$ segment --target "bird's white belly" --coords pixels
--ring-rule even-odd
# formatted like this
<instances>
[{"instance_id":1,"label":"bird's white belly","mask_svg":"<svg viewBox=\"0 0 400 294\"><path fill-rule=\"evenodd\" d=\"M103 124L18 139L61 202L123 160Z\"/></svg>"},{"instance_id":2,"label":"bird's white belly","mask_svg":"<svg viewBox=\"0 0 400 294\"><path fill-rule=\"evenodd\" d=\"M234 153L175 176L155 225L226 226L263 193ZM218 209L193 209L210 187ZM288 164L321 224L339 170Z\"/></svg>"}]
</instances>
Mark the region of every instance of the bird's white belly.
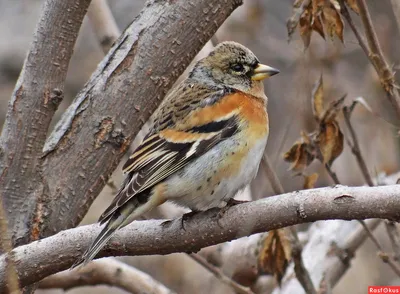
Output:
<instances>
[{"instance_id":1,"label":"bird's white belly","mask_svg":"<svg viewBox=\"0 0 400 294\"><path fill-rule=\"evenodd\" d=\"M166 192L165 197L175 203L189 208L193 210L205 210L215 207L223 207L229 199L234 197L238 191L244 188L249 184L256 174L264 151L267 140L266 138L254 142L251 147L235 136L220 143L203 155L166 180ZM243 156L235 156L233 155L241 150L246 150ZM240 163L229 160L233 158Z\"/></svg>"}]
</instances>

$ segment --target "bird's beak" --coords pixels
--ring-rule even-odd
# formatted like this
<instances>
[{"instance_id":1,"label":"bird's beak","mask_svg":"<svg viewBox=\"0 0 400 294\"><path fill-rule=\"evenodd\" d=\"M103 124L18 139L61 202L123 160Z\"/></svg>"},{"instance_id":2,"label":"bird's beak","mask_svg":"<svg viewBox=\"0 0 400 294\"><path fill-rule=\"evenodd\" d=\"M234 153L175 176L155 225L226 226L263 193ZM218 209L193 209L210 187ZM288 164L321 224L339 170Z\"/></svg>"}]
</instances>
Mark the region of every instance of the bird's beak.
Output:
<instances>
[{"instance_id":1,"label":"bird's beak","mask_svg":"<svg viewBox=\"0 0 400 294\"><path fill-rule=\"evenodd\" d=\"M274 75L279 73L280 71L276 69L266 65L262 64L258 64L258 66L254 69L253 74L251 77L252 80L260 81L264 79L268 78Z\"/></svg>"}]
</instances>

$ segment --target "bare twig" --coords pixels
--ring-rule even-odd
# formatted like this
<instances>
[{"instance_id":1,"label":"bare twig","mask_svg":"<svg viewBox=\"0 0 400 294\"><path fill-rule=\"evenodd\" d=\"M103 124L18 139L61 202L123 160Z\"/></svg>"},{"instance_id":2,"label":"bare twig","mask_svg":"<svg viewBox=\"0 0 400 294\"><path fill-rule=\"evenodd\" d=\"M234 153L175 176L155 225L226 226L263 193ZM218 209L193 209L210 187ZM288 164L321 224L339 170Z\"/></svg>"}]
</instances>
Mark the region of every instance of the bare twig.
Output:
<instances>
[{"instance_id":1,"label":"bare twig","mask_svg":"<svg viewBox=\"0 0 400 294\"><path fill-rule=\"evenodd\" d=\"M385 221L385 225L391 242L393 248L394 254L396 261L400 262L400 234L398 226L398 224L392 221Z\"/></svg>"},{"instance_id":2,"label":"bare twig","mask_svg":"<svg viewBox=\"0 0 400 294\"><path fill-rule=\"evenodd\" d=\"M355 108L351 106L349 107L345 106L343 109L343 112L346 125L349 130L350 134L352 138L352 143L348 142L353 154L356 158L358 164L365 180L368 185L370 186L374 186L371 176L369 172L365 161L361 153L361 151L357 136L354 130L350 120L352 112L352 110ZM353 104L356 103L355 101Z\"/></svg>"},{"instance_id":3,"label":"bare twig","mask_svg":"<svg viewBox=\"0 0 400 294\"><path fill-rule=\"evenodd\" d=\"M301 223L313 222L318 220L337 219L351 220L356 219L379 218L394 220L400 220L400 184L374 187L353 187L339 186L299 191L266 198L233 206L216 222L215 217L219 210L210 210L193 216L185 222L185 230L182 230L180 218L167 225L161 226L163 220L141 221L136 221L116 233L105 248L99 253L98 257L126 255L138 255L167 254L175 252L195 252L204 247L243 237L243 227L247 228L249 223L253 224L245 234L248 235L285 227ZM94 224L64 231L50 237L15 248L13 252L21 286L25 286L36 282L47 276L70 267L86 248L101 229L100 225ZM4 291L6 276L5 272L6 254L0 257L0 292Z\"/></svg>"},{"instance_id":4,"label":"bare twig","mask_svg":"<svg viewBox=\"0 0 400 294\"><path fill-rule=\"evenodd\" d=\"M119 36L120 32L110 9L107 3L107 0L92 0L91 4L88 11L88 16L93 27L96 35L98 39L100 45L104 53L108 52L112 45Z\"/></svg>"},{"instance_id":5,"label":"bare twig","mask_svg":"<svg viewBox=\"0 0 400 294\"><path fill-rule=\"evenodd\" d=\"M372 21L365 0L357 0L358 8L359 6L360 15L364 28L368 45L365 42L353 22L349 12L343 0L341 1L342 14L349 24L357 39L361 47L374 67L379 77L382 86L386 93L389 100L393 106L399 119L400 117L400 97L394 77L394 72L390 69L381 49L376 33L372 24Z\"/></svg>"},{"instance_id":6,"label":"bare twig","mask_svg":"<svg viewBox=\"0 0 400 294\"><path fill-rule=\"evenodd\" d=\"M393 6L393 12L397 23L398 29L399 34L400 32L400 2L397 0L391 0L392 8Z\"/></svg>"},{"instance_id":7,"label":"bare twig","mask_svg":"<svg viewBox=\"0 0 400 294\"><path fill-rule=\"evenodd\" d=\"M44 289L49 289L60 288L66 291L78 287L86 286L105 285L117 287L134 294L144 293L155 294L173 294L175 293L149 275L135 268L115 259L109 258L94 261L82 268L77 268L71 271L69 270L61 272L46 278L39 283L39 288Z\"/></svg>"},{"instance_id":8,"label":"bare twig","mask_svg":"<svg viewBox=\"0 0 400 294\"><path fill-rule=\"evenodd\" d=\"M221 269L215 266L210 263L203 257L197 254L190 254L187 256L189 256L195 261L201 265L215 276L221 281L225 284L229 286L233 289L234 289L236 293L245 294L254 294L254 292L250 289L239 284L228 277L223 273Z\"/></svg>"},{"instance_id":9,"label":"bare twig","mask_svg":"<svg viewBox=\"0 0 400 294\"><path fill-rule=\"evenodd\" d=\"M366 222L360 221L361 224L366 231L369 237L375 245L379 251L378 254L382 261L388 264L396 274L400 277L400 268L396 262L394 261L393 257L388 254L384 252L383 248L379 242L369 229L365 223Z\"/></svg>"},{"instance_id":10,"label":"bare twig","mask_svg":"<svg viewBox=\"0 0 400 294\"><path fill-rule=\"evenodd\" d=\"M339 186L340 182L335 172L332 170L330 165L326 163L325 166L324 164L326 170L333 181L337 186L338 184Z\"/></svg>"},{"instance_id":11,"label":"bare twig","mask_svg":"<svg viewBox=\"0 0 400 294\"><path fill-rule=\"evenodd\" d=\"M293 261L295 266L295 270L296 276L299 281L304 289L308 294L315 294L317 293L313 284L309 273L305 267L302 258L302 246L299 240L296 229L294 227L290 227L289 229L291 236L292 249ZM284 190L282 184L281 184L277 175L273 169L268 157L264 152L262 162L263 160L263 165L270 183L273 189L276 194L283 194Z\"/></svg>"}]
</instances>

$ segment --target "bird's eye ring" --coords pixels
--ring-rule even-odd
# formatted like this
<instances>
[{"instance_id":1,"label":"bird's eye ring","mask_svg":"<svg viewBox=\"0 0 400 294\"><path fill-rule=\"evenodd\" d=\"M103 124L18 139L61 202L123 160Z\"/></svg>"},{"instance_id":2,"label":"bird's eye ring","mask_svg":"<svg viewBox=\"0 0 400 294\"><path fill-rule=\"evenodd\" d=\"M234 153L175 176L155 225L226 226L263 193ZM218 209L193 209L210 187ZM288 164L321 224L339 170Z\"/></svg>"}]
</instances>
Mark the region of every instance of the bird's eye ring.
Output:
<instances>
[{"instance_id":1,"label":"bird's eye ring","mask_svg":"<svg viewBox=\"0 0 400 294\"><path fill-rule=\"evenodd\" d=\"M235 64L231 66L231 69L236 72L243 72L244 68L242 64Z\"/></svg>"}]
</instances>

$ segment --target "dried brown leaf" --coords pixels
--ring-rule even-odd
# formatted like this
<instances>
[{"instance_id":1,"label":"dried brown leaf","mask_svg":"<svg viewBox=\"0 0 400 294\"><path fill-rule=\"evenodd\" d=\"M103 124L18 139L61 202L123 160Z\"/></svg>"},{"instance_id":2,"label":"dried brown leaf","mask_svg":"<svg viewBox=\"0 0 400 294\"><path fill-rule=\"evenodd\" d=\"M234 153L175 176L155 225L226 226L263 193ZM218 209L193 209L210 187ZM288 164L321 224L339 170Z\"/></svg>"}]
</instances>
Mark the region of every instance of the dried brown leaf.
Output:
<instances>
[{"instance_id":1,"label":"dried brown leaf","mask_svg":"<svg viewBox=\"0 0 400 294\"><path fill-rule=\"evenodd\" d=\"M324 6L322 14L322 20L324 24L327 34L332 38L336 35L343 43L343 34L344 24L340 14L337 10L333 5L330 6Z\"/></svg>"},{"instance_id":2,"label":"dried brown leaf","mask_svg":"<svg viewBox=\"0 0 400 294\"><path fill-rule=\"evenodd\" d=\"M324 114L324 107L323 86L323 79L322 74L317 82L316 82L314 87L312 91L312 101L313 113L315 118L318 122L321 121Z\"/></svg>"},{"instance_id":3,"label":"dried brown leaf","mask_svg":"<svg viewBox=\"0 0 400 294\"><path fill-rule=\"evenodd\" d=\"M330 122L336 119L336 117L341 110L342 110L344 102L346 95L339 99L332 102L330 104L328 108L323 115L321 121L325 123Z\"/></svg>"},{"instance_id":4,"label":"dried brown leaf","mask_svg":"<svg viewBox=\"0 0 400 294\"><path fill-rule=\"evenodd\" d=\"M312 29L311 25L312 17L311 13L310 8L306 8L300 17L299 24L300 35L303 41L306 50L309 46L311 39Z\"/></svg>"},{"instance_id":5,"label":"dried brown leaf","mask_svg":"<svg viewBox=\"0 0 400 294\"><path fill-rule=\"evenodd\" d=\"M312 146L304 142L298 141L284 154L284 160L292 163L291 168L290 166L289 170L295 170L300 171L307 167L313 161L314 157L312 153L308 151L311 147Z\"/></svg>"},{"instance_id":6,"label":"dried brown leaf","mask_svg":"<svg viewBox=\"0 0 400 294\"><path fill-rule=\"evenodd\" d=\"M315 187L316 181L317 181L319 176L318 173L314 173L310 175L305 175L305 180L303 188L306 189L311 189Z\"/></svg>"},{"instance_id":7,"label":"dried brown leaf","mask_svg":"<svg viewBox=\"0 0 400 294\"><path fill-rule=\"evenodd\" d=\"M343 149L343 135L338 124L336 120L331 120L333 121L321 123L319 132L316 138L319 149L322 156L322 160L324 164L330 164L342 153Z\"/></svg>"},{"instance_id":8,"label":"dried brown leaf","mask_svg":"<svg viewBox=\"0 0 400 294\"><path fill-rule=\"evenodd\" d=\"M355 0L345 0L346 4L356 13L359 14L359 8L357 4L357 1Z\"/></svg>"},{"instance_id":9,"label":"dried brown leaf","mask_svg":"<svg viewBox=\"0 0 400 294\"><path fill-rule=\"evenodd\" d=\"M279 285L284 275L286 270L292 258L292 249L290 241L286 231L282 229L278 229L269 232L266 238L262 242L260 251L258 257L258 263L259 271L265 274L269 274L274 275Z\"/></svg>"},{"instance_id":10,"label":"dried brown leaf","mask_svg":"<svg viewBox=\"0 0 400 294\"><path fill-rule=\"evenodd\" d=\"M315 17L313 17L312 24L312 30L317 32L323 39L325 39L325 35L322 21L320 16L319 15Z\"/></svg>"},{"instance_id":11,"label":"dried brown leaf","mask_svg":"<svg viewBox=\"0 0 400 294\"><path fill-rule=\"evenodd\" d=\"M325 0L312 0L311 4L312 6L312 14L314 17L320 14L322 11L325 4Z\"/></svg>"},{"instance_id":12,"label":"dried brown leaf","mask_svg":"<svg viewBox=\"0 0 400 294\"><path fill-rule=\"evenodd\" d=\"M288 33L289 40L290 42L291 37L298 26L300 27L299 22L301 17L304 13L305 10L310 6L310 2L309 1L307 5L307 0L296 0L293 5L293 13L291 17L288 20L286 24Z\"/></svg>"}]
</instances>

